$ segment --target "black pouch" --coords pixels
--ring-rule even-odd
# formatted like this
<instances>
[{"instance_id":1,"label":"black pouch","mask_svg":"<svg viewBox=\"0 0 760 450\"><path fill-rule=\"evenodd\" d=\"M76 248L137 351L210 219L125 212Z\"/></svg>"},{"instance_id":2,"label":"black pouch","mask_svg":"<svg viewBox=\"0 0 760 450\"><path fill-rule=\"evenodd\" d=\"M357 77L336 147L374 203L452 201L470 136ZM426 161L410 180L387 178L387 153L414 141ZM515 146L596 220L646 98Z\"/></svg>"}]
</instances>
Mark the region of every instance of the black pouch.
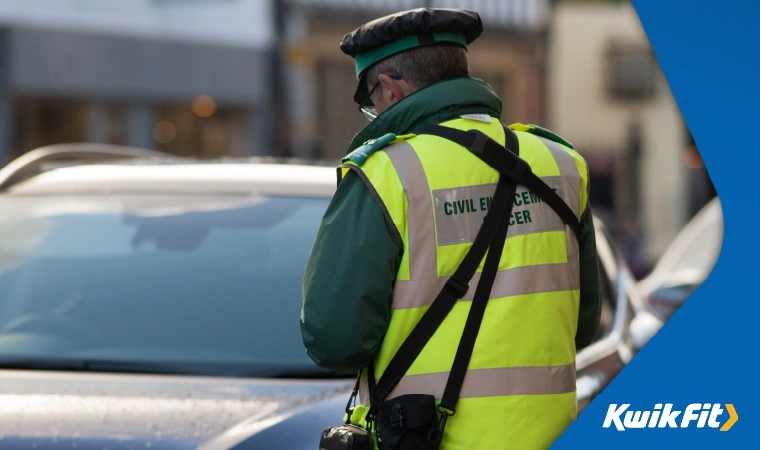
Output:
<instances>
[{"instance_id":1,"label":"black pouch","mask_svg":"<svg viewBox=\"0 0 760 450\"><path fill-rule=\"evenodd\" d=\"M416 394L408 394L383 401L379 407L376 418L379 435L383 450L436 450L440 447L441 438L439 430L439 417L434 395Z\"/></svg>"},{"instance_id":2,"label":"black pouch","mask_svg":"<svg viewBox=\"0 0 760 450\"><path fill-rule=\"evenodd\" d=\"M372 450L372 445L370 435L368 431L354 424L346 424L339 427L329 427L324 430L320 439L319 450Z\"/></svg>"}]
</instances>

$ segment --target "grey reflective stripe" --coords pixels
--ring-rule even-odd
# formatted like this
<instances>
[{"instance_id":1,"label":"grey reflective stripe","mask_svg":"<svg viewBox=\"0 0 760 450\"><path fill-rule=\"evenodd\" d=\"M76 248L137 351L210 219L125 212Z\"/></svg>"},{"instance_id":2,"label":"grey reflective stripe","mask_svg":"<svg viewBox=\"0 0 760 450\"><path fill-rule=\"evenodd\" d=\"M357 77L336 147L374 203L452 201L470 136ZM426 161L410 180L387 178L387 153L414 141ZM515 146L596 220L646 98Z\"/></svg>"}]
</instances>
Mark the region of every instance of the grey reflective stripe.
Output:
<instances>
[{"instance_id":1,"label":"grey reflective stripe","mask_svg":"<svg viewBox=\"0 0 760 450\"><path fill-rule=\"evenodd\" d=\"M365 405L370 405L370 399L368 383L367 379L363 378L360 381L358 395L360 404Z\"/></svg>"},{"instance_id":2,"label":"grey reflective stripe","mask_svg":"<svg viewBox=\"0 0 760 450\"><path fill-rule=\"evenodd\" d=\"M563 191L564 199L575 215L576 217L580 217L581 176L573 157L557 143L548 139L537 136L549 149L561 173L564 187Z\"/></svg>"},{"instance_id":3,"label":"grey reflective stripe","mask_svg":"<svg viewBox=\"0 0 760 450\"><path fill-rule=\"evenodd\" d=\"M499 298L517 295L536 293L575 290L581 289L577 275L579 268L578 258L569 258L570 263L559 263L517 267L498 271L491 291L490 298ZM448 276L424 280L398 280L395 284L392 305L392 309L396 310L423 307L432 304L436 294L443 288ZM462 300L472 300L477 285L481 276L481 272L476 272L470 283L470 288Z\"/></svg>"},{"instance_id":4,"label":"grey reflective stripe","mask_svg":"<svg viewBox=\"0 0 760 450\"><path fill-rule=\"evenodd\" d=\"M575 363L564 365L552 366L518 367L492 368L488 369L471 369L467 371L460 393L460 398L469 398L495 396L559 394L574 392L576 388ZM434 373L404 376L387 398L389 399L406 394L427 394L434 395L437 399L441 398L450 372Z\"/></svg>"},{"instance_id":5,"label":"grey reflective stripe","mask_svg":"<svg viewBox=\"0 0 760 450\"><path fill-rule=\"evenodd\" d=\"M383 150L389 157L400 179L408 200L407 223L410 279L414 280L437 277L437 245L432 222L433 214L432 199L428 182L420 160L416 152L409 143L404 142L388 147Z\"/></svg>"},{"instance_id":6,"label":"grey reflective stripe","mask_svg":"<svg viewBox=\"0 0 760 450\"><path fill-rule=\"evenodd\" d=\"M568 205L576 216L580 221L580 210L581 206L580 202L582 185L581 184L581 175L575 162L571 154L559 144L551 140L540 137L538 138L547 146L555 160L562 175L564 190L564 198ZM572 231L568 229L566 236L566 241L568 261L578 261L580 256L579 253L579 244L576 237ZM580 270L571 272L574 282L579 283Z\"/></svg>"}]
</instances>

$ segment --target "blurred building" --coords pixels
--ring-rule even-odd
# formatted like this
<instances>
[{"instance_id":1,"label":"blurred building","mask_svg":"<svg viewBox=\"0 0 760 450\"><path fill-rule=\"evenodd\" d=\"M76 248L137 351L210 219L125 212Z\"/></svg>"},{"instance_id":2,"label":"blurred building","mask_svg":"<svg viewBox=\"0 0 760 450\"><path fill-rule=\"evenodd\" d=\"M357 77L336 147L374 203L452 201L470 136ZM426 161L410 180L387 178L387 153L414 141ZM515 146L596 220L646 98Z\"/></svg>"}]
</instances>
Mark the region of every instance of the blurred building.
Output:
<instances>
[{"instance_id":1,"label":"blurred building","mask_svg":"<svg viewBox=\"0 0 760 450\"><path fill-rule=\"evenodd\" d=\"M353 136L368 123L351 99L356 83L352 60L338 49L343 36L366 21L401 10L424 6L469 8L481 13L485 32L469 49L471 74L488 82L504 102L503 122L538 123L553 129L574 143L589 162L592 173L592 203L628 246L627 253L653 262L685 222L714 193L683 120L631 4L618 0L27 0L0 1L0 165L23 152L52 143L79 141L124 144L201 157L265 154L339 160Z\"/></svg>"},{"instance_id":2,"label":"blurred building","mask_svg":"<svg viewBox=\"0 0 760 450\"><path fill-rule=\"evenodd\" d=\"M544 118L543 51L548 10L547 0L128 0L9 0L0 2L0 122L0 165L28 150L53 143L83 141L123 144L200 157L260 154L340 159L351 137L367 123L351 100L355 82L352 60L340 52L338 45L344 34L370 19L401 10L423 6L462 7L479 10L487 30L470 50L472 74L487 81L503 99L505 120L539 122Z\"/></svg>"},{"instance_id":3,"label":"blurred building","mask_svg":"<svg viewBox=\"0 0 760 450\"><path fill-rule=\"evenodd\" d=\"M275 100L269 87L272 72L272 10L270 1L244 0L5 0L0 3L0 136L0 165L21 153L40 146L59 142L88 141L126 144L184 154L207 156L228 154L274 153L273 119L269 113Z\"/></svg>"},{"instance_id":4,"label":"blurred building","mask_svg":"<svg viewBox=\"0 0 760 450\"><path fill-rule=\"evenodd\" d=\"M342 157L352 137L368 123L352 100L356 82L352 59L338 49L344 35L369 20L398 11L424 6L465 8L479 11L486 31L469 48L471 75L488 82L504 102L503 119L507 122L541 122L544 117L544 57L545 31L549 13L547 0L435 0L429 1L389 0L283 0L283 30L288 86L285 90L288 100L292 128L296 131L292 137L292 153L299 156L336 160Z\"/></svg>"},{"instance_id":5,"label":"blurred building","mask_svg":"<svg viewBox=\"0 0 760 450\"><path fill-rule=\"evenodd\" d=\"M634 264L648 264L658 258L688 219L712 194L709 181L684 121L632 5L627 1L568 1L555 1L549 28L547 68L547 126L569 139L588 160L591 172L591 200L596 212L609 222L626 248L626 253Z\"/></svg>"}]
</instances>

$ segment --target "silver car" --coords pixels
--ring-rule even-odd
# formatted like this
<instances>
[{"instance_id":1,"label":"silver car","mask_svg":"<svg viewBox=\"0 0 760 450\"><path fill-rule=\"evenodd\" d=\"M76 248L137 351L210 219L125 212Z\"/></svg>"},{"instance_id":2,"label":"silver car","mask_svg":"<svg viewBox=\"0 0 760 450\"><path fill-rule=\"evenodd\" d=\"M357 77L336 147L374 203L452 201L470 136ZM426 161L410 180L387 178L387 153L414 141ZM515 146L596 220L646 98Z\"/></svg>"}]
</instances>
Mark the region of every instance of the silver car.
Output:
<instances>
[{"instance_id":1,"label":"silver car","mask_svg":"<svg viewBox=\"0 0 760 450\"><path fill-rule=\"evenodd\" d=\"M724 228L722 209L719 199L715 197L706 204L683 228L658 260L652 271L638 283L638 287L648 306L663 321L667 320L705 280L718 260L722 244Z\"/></svg>"},{"instance_id":2,"label":"silver car","mask_svg":"<svg viewBox=\"0 0 760 450\"><path fill-rule=\"evenodd\" d=\"M301 280L316 231L335 187L335 168L254 160L194 161L132 148L82 144L43 148L27 154L0 171L0 449L36 448L181 449L314 449L325 426L340 424L353 375L335 373L315 367L302 348L298 322L301 303ZM636 352L628 327L642 307L629 271L599 221L597 227L604 306L601 329L595 343L577 354L579 409L600 392Z\"/></svg>"}]
</instances>

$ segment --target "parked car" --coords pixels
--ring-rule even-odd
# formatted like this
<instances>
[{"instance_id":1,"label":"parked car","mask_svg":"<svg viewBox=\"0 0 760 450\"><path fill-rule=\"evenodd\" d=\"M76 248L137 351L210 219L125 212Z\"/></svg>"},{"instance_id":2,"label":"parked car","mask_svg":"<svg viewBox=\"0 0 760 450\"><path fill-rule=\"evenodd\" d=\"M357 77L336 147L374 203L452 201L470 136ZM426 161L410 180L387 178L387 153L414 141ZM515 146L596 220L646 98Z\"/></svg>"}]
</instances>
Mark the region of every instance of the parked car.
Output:
<instances>
[{"instance_id":1,"label":"parked car","mask_svg":"<svg viewBox=\"0 0 760 450\"><path fill-rule=\"evenodd\" d=\"M193 161L138 149L82 144L37 149L0 170L0 449L38 448L117 449L313 449L323 428L340 422L353 378L315 367L303 350L298 323L301 301L301 279L316 230L336 185L334 168L247 160ZM635 353L627 329L641 305L632 278L600 221L596 224L604 307L598 340L577 355L579 409L599 393Z\"/></svg>"},{"instance_id":2,"label":"parked car","mask_svg":"<svg viewBox=\"0 0 760 450\"><path fill-rule=\"evenodd\" d=\"M616 245L606 225L599 218L594 217L596 243L599 260L600 288L602 307L600 325L596 340L589 346L579 351L576 358L578 409L580 413L599 394L662 325L646 308L638 290L635 279L622 254ZM632 329L633 324L639 325Z\"/></svg>"},{"instance_id":3,"label":"parked car","mask_svg":"<svg viewBox=\"0 0 760 450\"><path fill-rule=\"evenodd\" d=\"M637 284L648 306L663 321L667 320L705 280L716 263L721 249L723 234L723 216L719 199L715 197L704 206L687 224L668 247L649 274Z\"/></svg>"}]
</instances>

